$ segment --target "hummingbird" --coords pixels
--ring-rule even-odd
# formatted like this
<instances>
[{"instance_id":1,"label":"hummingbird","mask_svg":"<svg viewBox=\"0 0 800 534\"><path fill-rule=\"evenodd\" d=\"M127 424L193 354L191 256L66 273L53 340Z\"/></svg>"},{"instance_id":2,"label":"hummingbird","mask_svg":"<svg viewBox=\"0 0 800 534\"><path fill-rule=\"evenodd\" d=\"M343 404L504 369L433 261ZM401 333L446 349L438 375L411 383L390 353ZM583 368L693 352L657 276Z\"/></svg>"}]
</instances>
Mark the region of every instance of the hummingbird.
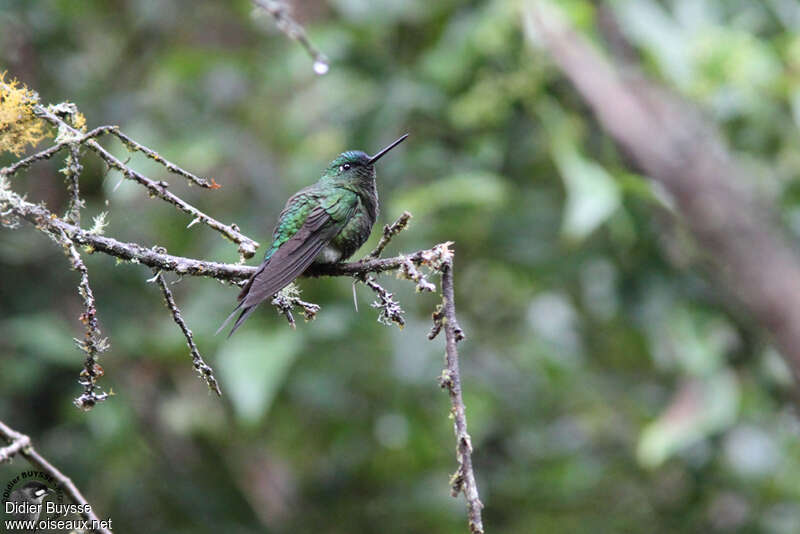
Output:
<instances>
[{"instance_id":1,"label":"hummingbird","mask_svg":"<svg viewBox=\"0 0 800 534\"><path fill-rule=\"evenodd\" d=\"M261 303L285 287L304 272L313 263L335 263L348 259L367 241L379 212L375 163L387 153L407 138L407 133L372 156L360 151L344 151L330 163L316 183L297 192L288 199L273 232L271 245L258 269L246 282L237 298L239 303L217 331L218 334L238 312L239 314L228 336L232 335Z\"/></svg>"}]
</instances>

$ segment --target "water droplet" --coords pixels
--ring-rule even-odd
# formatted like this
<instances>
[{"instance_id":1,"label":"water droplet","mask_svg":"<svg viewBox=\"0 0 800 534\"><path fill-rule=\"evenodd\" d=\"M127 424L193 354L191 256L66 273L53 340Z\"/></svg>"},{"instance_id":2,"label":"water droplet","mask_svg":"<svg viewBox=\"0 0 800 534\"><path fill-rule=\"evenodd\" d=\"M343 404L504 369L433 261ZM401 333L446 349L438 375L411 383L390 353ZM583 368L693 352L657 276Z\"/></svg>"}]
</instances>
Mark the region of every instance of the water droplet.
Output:
<instances>
[{"instance_id":1,"label":"water droplet","mask_svg":"<svg viewBox=\"0 0 800 534\"><path fill-rule=\"evenodd\" d=\"M313 68L314 72L318 75L322 75L326 74L329 70L330 66L327 60L324 56L320 56L314 61Z\"/></svg>"}]
</instances>

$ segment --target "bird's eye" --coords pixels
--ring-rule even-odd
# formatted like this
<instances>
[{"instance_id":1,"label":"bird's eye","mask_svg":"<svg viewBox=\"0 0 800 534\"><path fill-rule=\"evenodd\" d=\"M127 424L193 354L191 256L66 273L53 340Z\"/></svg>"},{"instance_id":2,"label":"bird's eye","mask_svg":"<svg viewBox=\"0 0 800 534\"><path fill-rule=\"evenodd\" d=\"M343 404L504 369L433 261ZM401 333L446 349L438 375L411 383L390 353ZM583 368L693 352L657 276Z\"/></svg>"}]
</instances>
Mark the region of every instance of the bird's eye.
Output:
<instances>
[{"instance_id":1,"label":"bird's eye","mask_svg":"<svg viewBox=\"0 0 800 534\"><path fill-rule=\"evenodd\" d=\"M352 167L351 166L349 163L345 163L347 164L340 165L339 170L341 172L348 170Z\"/></svg>"}]
</instances>

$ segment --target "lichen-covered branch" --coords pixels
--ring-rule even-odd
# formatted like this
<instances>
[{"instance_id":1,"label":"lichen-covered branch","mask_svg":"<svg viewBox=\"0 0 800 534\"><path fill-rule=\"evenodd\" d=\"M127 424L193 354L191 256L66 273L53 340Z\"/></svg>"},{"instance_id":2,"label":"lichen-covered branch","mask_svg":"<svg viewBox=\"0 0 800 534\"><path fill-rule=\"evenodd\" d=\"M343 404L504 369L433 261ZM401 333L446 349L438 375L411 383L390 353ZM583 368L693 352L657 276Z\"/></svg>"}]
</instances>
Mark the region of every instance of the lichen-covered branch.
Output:
<instances>
[{"instance_id":1,"label":"lichen-covered branch","mask_svg":"<svg viewBox=\"0 0 800 534\"><path fill-rule=\"evenodd\" d=\"M372 307L380 310L378 318L379 323L389 326L395 324L402 329L405 325L405 321L403 317L404 311L400 306L398 302L393 299L393 294L378 284L372 276L366 278L364 283L377 294L377 300L372 303Z\"/></svg>"},{"instance_id":2,"label":"lichen-covered branch","mask_svg":"<svg viewBox=\"0 0 800 534\"><path fill-rule=\"evenodd\" d=\"M80 224L80 211L84 205L84 203L80 196L79 178L83 168L80 162L80 149L78 144L72 144L69 148L69 153L66 158L65 166L61 171L65 176L67 187L69 194L69 202L65 216L65 220L74 224Z\"/></svg>"},{"instance_id":3,"label":"lichen-covered branch","mask_svg":"<svg viewBox=\"0 0 800 534\"><path fill-rule=\"evenodd\" d=\"M235 224L227 225L204 213L168 190L169 184L162 180L158 181L152 180L124 163L110 153L94 139L100 135L110 133L118 137L129 149L139 151L161 164L169 171L184 177L197 184L213 189L220 187L213 180L209 181L197 177L165 159L152 150L137 143L120 132L114 127L106 126L92 130L90 135L75 127L74 117L81 116L73 104L63 103L55 105L45 106L40 103L36 94L31 92L26 95L32 115L49 123L58 130L55 146L1 170L0 176L9 176L37 161L50 158L62 148L70 146L74 156L76 146L84 146L92 151L110 167L121 172L123 177L134 181L146 188L150 196L164 200L193 217L193 221L201 222L220 233L238 245L238 250L243 259L251 258L259 246L257 242L242 234ZM0 81L0 90L7 93L13 89L11 85ZM73 124L68 123L67 118L72 119Z\"/></svg>"},{"instance_id":4,"label":"lichen-covered branch","mask_svg":"<svg viewBox=\"0 0 800 534\"><path fill-rule=\"evenodd\" d=\"M37 452L34 448L28 436L14 430L0 420L0 437L9 445L0 449L0 463L11 460L15 455L20 455L26 459L31 466L49 475L68 496L74 504L81 505L81 516L90 526L90 530L99 534L111 534L111 530L103 526L94 509L69 477L65 475Z\"/></svg>"},{"instance_id":5,"label":"lichen-covered branch","mask_svg":"<svg viewBox=\"0 0 800 534\"><path fill-rule=\"evenodd\" d=\"M63 232L77 245L82 246L87 253L100 252L133 263L137 263L153 268L185 275L209 277L224 281L235 282L247 279L256 271L257 267L238 264L229 264L171 255L156 248L149 248L136 243L124 242L82 229L61 219L43 206L29 202L11 190L7 182L0 178L0 212L8 219L17 218L31 223L40 231ZM445 242L428 249L401 256L335 264L315 264L303 274L308 277L333 276L347 276L352 277L398 270L407 262L417 266L431 264L436 268L451 243Z\"/></svg>"},{"instance_id":6,"label":"lichen-covered branch","mask_svg":"<svg viewBox=\"0 0 800 534\"><path fill-rule=\"evenodd\" d=\"M457 443L456 449L458 468L451 478L451 492L454 497L463 492L467 503L469 527L472 534L483 534L482 512L483 505L480 499L472 463L472 447L471 438L467 431L466 409L463 401L457 344L464 339L464 333L457 321L455 307L453 273L453 257L450 253L443 261L440 270L442 277L442 303L433 314L434 326L428 339L434 339L441 330L445 330L446 349L445 367L439 379L440 386L448 391L451 402L451 411Z\"/></svg>"},{"instance_id":7,"label":"lichen-covered branch","mask_svg":"<svg viewBox=\"0 0 800 534\"><path fill-rule=\"evenodd\" d=\"M382 235L377 245L364 259L372 259L380 257L380 256L385 248L390 242L392 238L407 228L409 222L412 216L408 211L404 211L396 221L390 225L385 225L383 229Z\"/></svg>"},{"instance_id":8,"label":"lichen-covered branch","mask_svg":"<svg viewBox=\"0 0 800 534\"><path fill-rule=\"evenodd\" d=\"M378 322L387 325L395 324L402 329L405 324L403 316L405 312L394 298L392 294L379 284L374 276L355 277L355 281L361 281L376 294L377 299L372 303L372 307L380 310ZM407 228L412 215L405 210L393 224L384 226L382 235L375 249L364 257L360 262L365 262L379 258L385 248L396 235ZM401 257L401 262L398 268L398 277L415 281L417 285L417 291L435 291L435 286L430 283L410 259Z\"/></svg>"},{"instance_id":9,"label":"lichen-covered branch","mask_svg":"<svg viewBox=\"0 0 800 534\"><path fill-rule=\"evenodd\" d=\"M299 298L300 291L296 284L291 283L275 295L271 302L281 314L285 316L290 326L295 330L296 324L293 313L294 307L299 307L302 311L305 320L308 321L315 319L317 314L321 309L319 305L305 301Z\"/></svg>"},{"instance_id":10,"label":"lichen-covered branch","mask_svg":"<svg viewBox=\"0 0 800 534\"><path fill-rule=\"evenodd\" d=\"M36 162L50 159L63 149L75 144L79 145L89 140L105 134L110 130L116 128L115 126L103 126L94 129L88 132L77 139L72 139L59 142L54 145L32 155L22 159L4 168L0 169L0 176L10 177L14 175L19 171L27 168Z\"/></svg>"},{"instance_id":11,"label":"lichen-covered branch","mask_svg":"<svg viewBox=\"0 0 800 534\"><path fill-rule=\"evenodd\" d=\"M83 311L79 319L85 326L85 334L83 340L75 339L76 346L86 355L83 369L80 374L78 382L83 386L84 390L82 394L74 400L74 405L86 411L109 397L96 382L103 376L104 372L98 360L101 354L109 349L107 338L102 337L98 324L96 307L94 295L89 282L88 271L74 244L63 231L59 233L50 233L52 238L62 245L73 269L80 273L80 280L78 289L83 305Z\"/></svg>"},{"instance_id":12,"label":"lichen-covered branch","mask_svg":"<svg viewBox=\"0 0 800 534\"><path fill-rule=\"evenodd\" d=\"M192 358L193 366L200 376L206 383L210 390L221 396L221 391L217 381L213 373L213 369L204 361L194 340L192 331L188 328L176 303L173 295L161 271L156 271L155 276L151 280L156 282L159 286L165 301L166 306L171 313L174 321L178 326L186 339Z\"/></svg>"},{"instance_id":13,"label":"lichen-covered branch","mask_svg":"<svg viewBox=\"0 0 800 534\"><path fill-rule=\"evenodd\" d=\"M243 235L235 225L226 225L199 210L168 190L168 183L164 181L156 181L147 177L125 164L106 150L94 139L89 139L83 145L97 154L106 164L122 173L124 177L133 180L146 188L150 196L162 199L227 237L238 245L240 254L245 258L252 257L259 245L257 242ZM38 104L34 106L34 114L75 136L81 136L81 132L77 131L44 106Z\"/></svg>"}]
</instances>

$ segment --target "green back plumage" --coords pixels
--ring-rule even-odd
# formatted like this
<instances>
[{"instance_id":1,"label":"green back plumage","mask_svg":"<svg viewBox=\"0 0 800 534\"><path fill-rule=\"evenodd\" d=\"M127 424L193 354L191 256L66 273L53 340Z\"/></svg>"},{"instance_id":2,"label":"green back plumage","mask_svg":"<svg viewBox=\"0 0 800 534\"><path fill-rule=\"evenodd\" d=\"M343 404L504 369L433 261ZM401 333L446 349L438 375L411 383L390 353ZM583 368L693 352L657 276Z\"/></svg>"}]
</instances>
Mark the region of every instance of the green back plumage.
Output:
<instances>
[{"instance_id":1,"label":"green back plumage","mask_svg":"<svg viewBox=\"0 0 800 534\"><path fill-rule=\"evenodd\" d=\"M358 194L349 189L333 186L325 187L318 183L299 192L290 198L281 214L273 233L273 241L265 256L265 260L269 259L280 247L290 239L302 228L311 212L318 207L324 210L330 218L330 224L336 225L346 223L348 218L352 216L359 203Z\"/></svg>"}]
</instances>

